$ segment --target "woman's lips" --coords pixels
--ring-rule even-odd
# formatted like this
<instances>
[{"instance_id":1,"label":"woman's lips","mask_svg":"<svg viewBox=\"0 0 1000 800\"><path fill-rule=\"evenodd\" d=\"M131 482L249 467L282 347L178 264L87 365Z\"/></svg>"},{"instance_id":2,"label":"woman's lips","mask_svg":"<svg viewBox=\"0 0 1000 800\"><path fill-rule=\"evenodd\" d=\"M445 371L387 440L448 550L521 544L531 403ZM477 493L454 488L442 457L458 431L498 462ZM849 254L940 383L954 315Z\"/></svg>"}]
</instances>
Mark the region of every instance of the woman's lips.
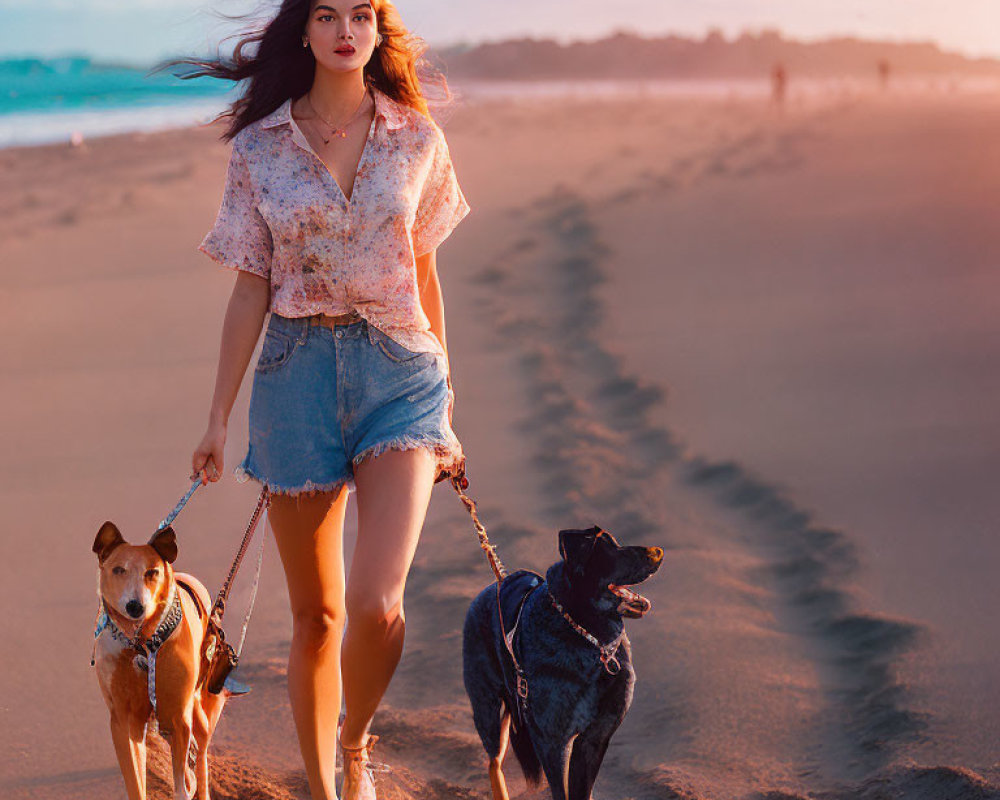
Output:
<instances>
[{"instance_id":1,"label":"woman's lips","mask_svg":"<svg viewBox=\"0 0 1000 800\"><path fill-rule=\"evenodd\" d=\"M340 48L334 51L336 54L345 55L350 55L355 52L355 48Z\"/></svg>"}]
</instances>

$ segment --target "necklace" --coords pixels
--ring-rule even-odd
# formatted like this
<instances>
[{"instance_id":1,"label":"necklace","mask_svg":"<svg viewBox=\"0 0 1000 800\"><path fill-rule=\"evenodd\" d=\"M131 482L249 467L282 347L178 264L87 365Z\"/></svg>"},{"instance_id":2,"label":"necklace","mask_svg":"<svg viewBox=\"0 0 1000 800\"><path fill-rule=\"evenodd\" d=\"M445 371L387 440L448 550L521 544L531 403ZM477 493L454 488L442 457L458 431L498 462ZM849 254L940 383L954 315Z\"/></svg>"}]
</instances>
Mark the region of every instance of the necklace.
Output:
<instances>
[{"instance_id":1,"label":"necklace","mask_svg":"<svg viewBox=\"0 0 1000 800\"><path fill-rule=\"evenodd\" d=\"M365 93L355 113L340 127L335 126L323 117L319 113L311 102L310 93L307 92L306 98L310 108L317 117L331 129L330 137L338 135L342 138L346 138L347 134L346 129L360 114L369 93L367 87ZM330 138L321 137L325 144L329 144Z\"/></svg>"}]
</instances>

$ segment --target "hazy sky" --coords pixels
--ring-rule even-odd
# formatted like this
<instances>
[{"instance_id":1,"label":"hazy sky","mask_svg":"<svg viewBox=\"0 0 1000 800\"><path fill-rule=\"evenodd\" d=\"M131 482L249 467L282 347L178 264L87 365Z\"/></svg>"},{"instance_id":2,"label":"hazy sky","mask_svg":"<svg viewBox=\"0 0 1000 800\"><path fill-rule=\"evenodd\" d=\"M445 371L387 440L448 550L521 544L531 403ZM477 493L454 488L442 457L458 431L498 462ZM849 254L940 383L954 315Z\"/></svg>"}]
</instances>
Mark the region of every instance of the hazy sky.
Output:
<instances>
[{"instance_id":1,"label":"hazy sky","mask_svg":"<svg viewBox=\"0 0 1000 800\"><path fill-rule=\"evenodd\" d=\"M974 55L1000 56L1000 0L733 0L454 0L398 0L397 5L407 25L434 46L464 41L491 41L525 35L569 41L575 38L593 39L619 29L650 35L671 32L701 36L710 27L718 27L731 36L746 28L778 27L790 35L807 39L836 34L850 34L893 39L932 39L945 47ZM276 6L259 0L0 0L0 55L87 53L109 59L147 63L169 54L214 52L214 45L231 27L213 15L213 11L232 14Z\"/></svg>"}]
</instances>

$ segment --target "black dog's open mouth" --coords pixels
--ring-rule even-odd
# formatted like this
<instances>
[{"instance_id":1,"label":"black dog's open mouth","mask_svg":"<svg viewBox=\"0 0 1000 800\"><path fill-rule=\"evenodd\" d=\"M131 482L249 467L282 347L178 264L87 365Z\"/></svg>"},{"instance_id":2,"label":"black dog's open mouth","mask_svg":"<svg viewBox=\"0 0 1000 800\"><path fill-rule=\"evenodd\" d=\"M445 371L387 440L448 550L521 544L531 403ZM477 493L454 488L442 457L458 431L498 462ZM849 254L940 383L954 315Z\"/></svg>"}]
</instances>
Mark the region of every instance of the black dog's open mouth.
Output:
<instances>
[{"instance_id":1,"label":"black dog's open mouth","mask_svg":"<svg viewBox=\"0 0 1000 800\"><path fill-rule=\"evenodd\" d=\"M651 602L646 598L631 590L627 587L613 584L609 584L607 589L620 598L622 602L618 605L618 613L622 616L632 618L640 618L650 610L651 606Z\"/></svg>"}]
</instances>

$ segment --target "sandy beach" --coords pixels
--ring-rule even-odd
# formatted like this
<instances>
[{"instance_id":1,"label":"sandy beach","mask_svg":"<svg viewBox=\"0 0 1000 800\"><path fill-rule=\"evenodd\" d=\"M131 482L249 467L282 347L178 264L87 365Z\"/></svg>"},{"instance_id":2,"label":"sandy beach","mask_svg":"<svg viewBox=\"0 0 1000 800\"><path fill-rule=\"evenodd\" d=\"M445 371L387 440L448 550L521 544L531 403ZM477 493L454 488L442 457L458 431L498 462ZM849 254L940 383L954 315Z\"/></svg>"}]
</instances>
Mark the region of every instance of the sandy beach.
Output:
<instances>
[{"instance_id":1,"label":"sandy beach","mask_svg":"<svg viewBox=\"0 0 1000 800\"><path fill-rule=\"evenodd\" d=\"M468 456L469 491L507 566L542 571L557 558L557 530L599 524L625 543L663 546L665 565L644 587L654 611L628 626L638 678L633 707L612 743L593 796L599 800L835 800L1000 798L1000 650L996 476L1000 467L1000 227L1000 97L979 92L796 94L782 114L761 98L489 99L458 107L444 128L471 213L438 252L456 399L454 426ZM0 150L0 271L4 439L0 462L4 524L0 794L11 799L125 798L103 704L89 661L96 604L93 538L104 519L113 519L130 541L144 540L187 488L191 453L206 425L224 309L234 277L195 249L219 208L228 152L216 127L90 139L83 148L52 146ZM406 651L372 730L381 736L378 755L394 767L381 786L386 800L489 797L489 784L461 678L461 625L469 601L491 578L465 510L446 481L436 487L406 592ZM285 666L292 623L274 541L268 541L260 589L240 672L254 692L229 704L213 740L214 797L282 800L308 797L286 693ZM199 491L178 520L179 567L218 589L259 490L230 476L245 451L249 375L231 418L224 481ZM163 752L151 764L152 797L169 797ZM249 580L240 580L231 605L235 625L248 595ZM512 757L506 769L513 796L528 797ZM357 529L353 500L348 511L348 543Z\"/></svg>"}]
</instances>

